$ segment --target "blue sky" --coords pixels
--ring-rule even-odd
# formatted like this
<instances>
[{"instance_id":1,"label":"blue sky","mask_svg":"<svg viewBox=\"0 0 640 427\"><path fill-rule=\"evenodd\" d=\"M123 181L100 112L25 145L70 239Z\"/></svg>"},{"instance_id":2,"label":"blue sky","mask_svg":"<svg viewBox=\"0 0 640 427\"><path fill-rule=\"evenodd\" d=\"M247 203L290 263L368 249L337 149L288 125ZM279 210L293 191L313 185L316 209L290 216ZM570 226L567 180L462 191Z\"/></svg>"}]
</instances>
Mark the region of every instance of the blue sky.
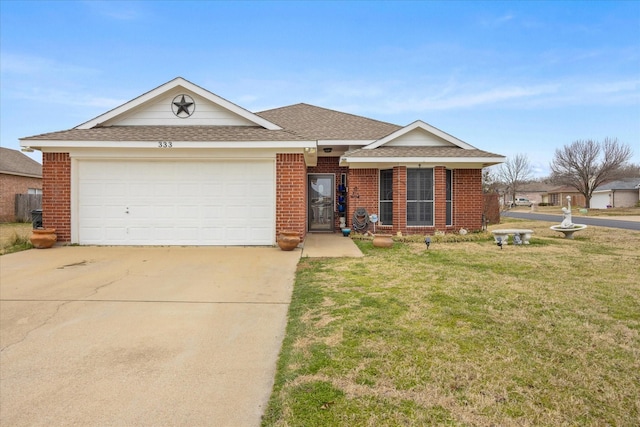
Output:
<instances>
[{"instance_id":1,"label":"blue sky","mask_svg":"<svg viewBox=\"0 0 640 427\"><path fill-rule=\"evenodd\" d=\"M420 119L483 150L509 156L526 153L538 176L546 175L555 149L578 139L616 137L634 150L633 163L640 163L640 2L591 1L549 2L234 2L20 1L0 0L0 125L2 146L19 149L18 138L74 127L176 77L181 76L249 110L256 111L303 102L404 125Z\"/></svg>"}]
</instances>

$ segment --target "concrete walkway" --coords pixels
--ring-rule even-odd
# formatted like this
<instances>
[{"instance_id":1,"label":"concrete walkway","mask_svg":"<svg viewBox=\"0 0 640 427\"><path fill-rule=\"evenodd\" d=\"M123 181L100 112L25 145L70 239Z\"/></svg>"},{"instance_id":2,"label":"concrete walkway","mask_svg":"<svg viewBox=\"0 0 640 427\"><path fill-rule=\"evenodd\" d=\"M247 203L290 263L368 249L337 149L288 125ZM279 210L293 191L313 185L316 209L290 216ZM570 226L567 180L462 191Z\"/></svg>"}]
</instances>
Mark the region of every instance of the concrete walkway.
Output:
<instances>
[{"instance_id":1,"label":"concrete walkway","mask_svg":"<svg viewBox=\"0 0 640 427\"><path fill-rule=\"evenodd\" d=\"M362 257L364 256L351 238L345 237L340 233L308 233L303 244L302 257L318 258L323 257Z\"/></svg>"},{"instance_id":2,"label":"concrete walkway","mask_svg":"<svg viewBox=\"0 0 640 427\"><path fill-rule=\"evenodd\" d=\"M0 257L0 426L258 426L272 388L277 358L284 335L295 270L302 251L284 252L275 248L199 247L58 247L50 249L25 251Z\"/></svg>"}]
</instances>

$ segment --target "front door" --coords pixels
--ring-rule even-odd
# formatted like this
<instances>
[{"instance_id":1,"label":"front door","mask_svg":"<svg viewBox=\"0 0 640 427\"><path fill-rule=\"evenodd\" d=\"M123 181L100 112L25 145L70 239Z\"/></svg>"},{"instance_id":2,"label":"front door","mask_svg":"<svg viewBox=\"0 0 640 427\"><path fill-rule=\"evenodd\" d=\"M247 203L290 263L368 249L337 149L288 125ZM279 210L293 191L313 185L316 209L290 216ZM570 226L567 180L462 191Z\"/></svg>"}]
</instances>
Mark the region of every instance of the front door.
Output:
<instances>
[{"instance_id":1,"label":"front door","mask_svg":"<svg viewBox=\"0 0 640 427\"><path fill-rule=\"evenodd\" d=\"M309 231L334 231L334 202L335 198L334 191L335 186L334 181L334 175L330 174L310 174L308 177L308 205Z\"/></svg>"}]
</instances>

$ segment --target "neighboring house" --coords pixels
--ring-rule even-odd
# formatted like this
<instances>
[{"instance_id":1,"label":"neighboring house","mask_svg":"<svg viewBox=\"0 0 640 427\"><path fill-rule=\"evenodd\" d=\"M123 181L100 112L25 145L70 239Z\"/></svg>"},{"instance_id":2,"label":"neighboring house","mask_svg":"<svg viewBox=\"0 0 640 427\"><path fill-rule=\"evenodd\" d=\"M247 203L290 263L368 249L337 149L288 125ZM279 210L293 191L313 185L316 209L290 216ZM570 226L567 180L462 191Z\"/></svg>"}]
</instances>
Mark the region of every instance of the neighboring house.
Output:
<instances>
[{"instance_id":1,"label":"neighboring house","mask_svg":"<svg viewBox=\"0 0 640 427\"><path fill-rule=\"evenodd\" d=\"M0 222L11 222L15 221L15 202L16 194L41 194L42 190L42 165L19 151L6 148L0 146Z\"/></svg>"},{"instance_id":2,"label":"neighboring house","mask_svg":"<svg viewBox=\"0 0 640 427\"><path fill-rule=\"evenodd\" d=\"M419 120L405 127L301 103L254 114L182 78L177 78L70 130L22 138L21 145L42 150L44 174L43 217L45 227L56 227L59 241L83 244L131 245L273 245L281 229L294 229L303 237L307 232L330 232L339 228L341 215L349 226L357 208L365 208L369 214L377 213L382 223L375 229L408 234L482 229L482 168L505 161L503 156L483 151Z\"/></svg>"},{"instance_id":3,"label":"neighboring house","mask_svg":"<svg viewBox=\"0 0 640 427\"><path fill-rule=\"evenodd\" d=\"M598 209L604 209L612 207L633 207L637 205L639 198L640 178L627 178L601 185L594 190L590 204L591 208Z\"/></svg>"},{"instance_id":4,"label":"neighboring house","mask_svg":"<svg viewBox=\"0 0 640 427\"><path fill-rule=\"evenodd\" d=\"M545 198L549 191L557 187L553 185L536 181L519 185L516 194L516 198L526 198L533 203L538 204L545 202ZM512 202L512 195L508 187L503 185L499 187L499 191L502 196L500 202L502 206L510 206Z\"/></svg>"},{"instance_id":5,"label":"neighboring house","mask_svg":"<svg viewBox=\"0 0 640 427\"><path fill-rule=\"evenodd\" d=\"M557 187L553 185L542 182L533 182L522 185L518 188L517 197L524 197L537 204L542 203L543 201L543 196L553 189Z\"/></svg>"},{"instance_id":6,"label":"neighboring house","mask_svg":"<svg viewBox=\"0 0 640 427\"><path fill-rule=\"evenodd\" d=\"M574 207L582 207L586 206L586 201L585 197L574 188L569 186L564 186L562 187L557 187L553 189L548 191L548 193L543 195L542 198L543 202L555 206L567 206L567 201L566 197L571 195L571 205Z\"/></svg>"}]
</instances>

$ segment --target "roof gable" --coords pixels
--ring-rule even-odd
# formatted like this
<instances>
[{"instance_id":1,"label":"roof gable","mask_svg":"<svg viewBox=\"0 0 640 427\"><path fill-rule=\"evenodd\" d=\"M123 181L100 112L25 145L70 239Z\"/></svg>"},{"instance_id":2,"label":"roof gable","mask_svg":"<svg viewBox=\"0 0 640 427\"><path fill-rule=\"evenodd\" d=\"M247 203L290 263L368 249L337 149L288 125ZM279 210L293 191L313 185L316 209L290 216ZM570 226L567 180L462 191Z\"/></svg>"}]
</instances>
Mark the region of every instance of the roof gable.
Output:
<instances>
[{"instance_id":1,"label":"roof gable","mask_svg":"<svg viewBox=\"0 0 640 427\"><path fill-rule=\"evenodd\" d=\"M422 121L418 120L403 128L399 129L392 133L364 147L364 149L375 149L382 146L393 147L393 146L430 147L455 147L472 150L476 148Z\"/></svg>"},{"instance_id":2,"label":"roof gable","mask_svg":"<svg viewBox=\"0 0 640 427\"><path fill-rule=\"evenodd\" d=\"M114 109L76 127L75 129L89 129L99 126L112 126L116 125L127 126L195 126L260 126L270 130L281 130L281 127L180 77L178 77ZM184 101L185 109L179 110Z\"/></svg>"}]
</instances>

